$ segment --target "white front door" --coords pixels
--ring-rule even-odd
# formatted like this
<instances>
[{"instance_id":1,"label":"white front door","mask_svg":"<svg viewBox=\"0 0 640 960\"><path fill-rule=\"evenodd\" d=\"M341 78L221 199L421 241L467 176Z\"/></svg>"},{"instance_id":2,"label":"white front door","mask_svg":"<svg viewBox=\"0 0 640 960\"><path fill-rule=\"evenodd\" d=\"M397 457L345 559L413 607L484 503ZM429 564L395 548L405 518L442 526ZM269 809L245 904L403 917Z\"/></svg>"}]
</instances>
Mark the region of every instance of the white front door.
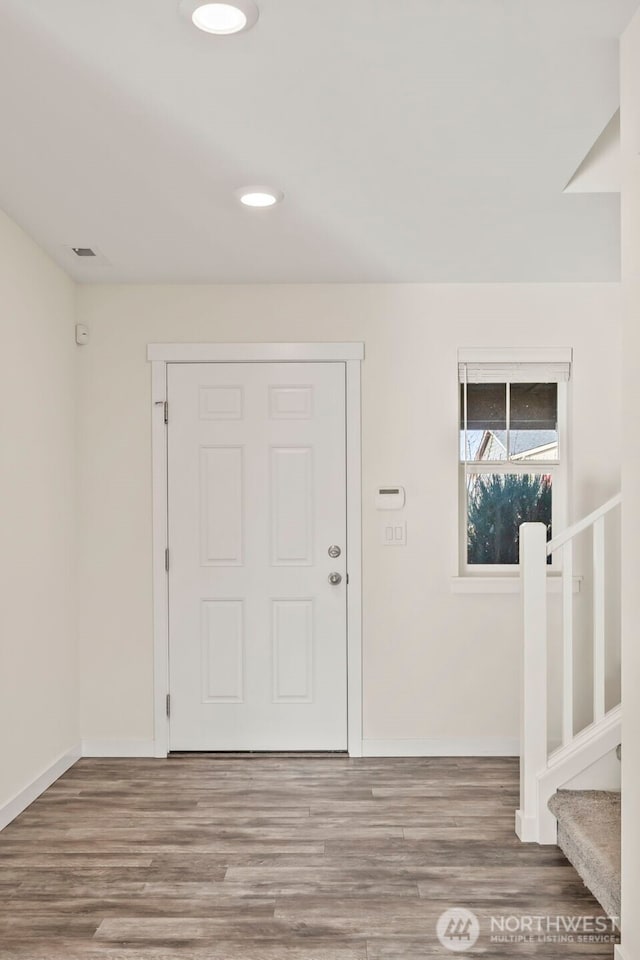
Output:
<instances>
[{"instance_id":1,"label":"white front door","mask_svg":"<svg viewBox=\"0 0 640 960\"><path fill-rule=\"evenodd\" d=\"M345 363L168 363L168 467L170 715L170 750L340 750L347 744Z\"/></svg>"}]
</instances>

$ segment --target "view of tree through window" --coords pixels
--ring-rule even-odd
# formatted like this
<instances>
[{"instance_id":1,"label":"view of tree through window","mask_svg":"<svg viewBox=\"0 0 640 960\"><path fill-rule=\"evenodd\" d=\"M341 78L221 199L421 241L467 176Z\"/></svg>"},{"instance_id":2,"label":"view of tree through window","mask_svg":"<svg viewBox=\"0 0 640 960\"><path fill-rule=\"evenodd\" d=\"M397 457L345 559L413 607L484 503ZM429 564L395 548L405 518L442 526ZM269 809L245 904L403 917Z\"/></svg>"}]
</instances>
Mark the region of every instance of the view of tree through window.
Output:
<instances>
[{"instance_id":1,"label":"view of tree through window","mask_svg":"<svg viewBox=\"0 0 640 960\"><path fill-rule=\"evenodd\" d=\"M525 522L541 522L547 525L547 539L551 538L552 500L552 483L550 475L536 474L470 474L467 479L468 508L467 513L467 558L469 564L517 564L519 560L519 525Z\"/></svg>"}]
</instances>

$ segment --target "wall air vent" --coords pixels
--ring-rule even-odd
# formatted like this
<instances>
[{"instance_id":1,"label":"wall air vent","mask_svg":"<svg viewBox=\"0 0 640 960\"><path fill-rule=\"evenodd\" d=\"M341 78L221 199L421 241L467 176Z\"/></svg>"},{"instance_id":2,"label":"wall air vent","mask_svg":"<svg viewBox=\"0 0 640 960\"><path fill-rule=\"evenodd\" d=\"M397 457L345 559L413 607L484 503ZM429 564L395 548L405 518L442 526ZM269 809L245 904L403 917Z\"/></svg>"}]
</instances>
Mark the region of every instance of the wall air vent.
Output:
<instances>
[{"instance_id":1,"label":"wall air vent","mask_svg":"<svg viewBox=\"0 0 640 960\"><path fill-rule=\"evenodd\" d=\"M96 244L88 244L80 245L68 241L61 246L61 253L63 260L63 264L77 279L93 277L97 271L112 266L101 250Z\"/></svg>"}]
</instances>

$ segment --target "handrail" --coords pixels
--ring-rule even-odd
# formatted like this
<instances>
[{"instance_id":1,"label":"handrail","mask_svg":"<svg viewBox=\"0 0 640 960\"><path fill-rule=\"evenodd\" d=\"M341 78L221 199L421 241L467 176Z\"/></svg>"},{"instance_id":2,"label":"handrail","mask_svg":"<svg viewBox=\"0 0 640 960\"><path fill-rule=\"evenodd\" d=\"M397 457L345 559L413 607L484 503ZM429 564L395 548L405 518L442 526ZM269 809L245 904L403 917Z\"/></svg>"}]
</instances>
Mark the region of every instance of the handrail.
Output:
<instances>
[{"instance_id":1,"label":"handrail","mask_svg":"<svg viewBox=\"0 0 640 960\"><path fill-rule=\"evenodd\" d=\"M590 527L599 519L618 506L622 503L622 494L620 493L613 497L604 504L566 530L550 540L547 544L547 554L549 555L556 550L567 543L577 535Z\"/></svg>"},{"instance_id":2,"label":"handrail","mask_svg":"<svg viewBox=\"0 0 640 960\"><path fill-rule=\"evenodd\" d=\"M604 745L603 732L607 734L606 743L618 734L620 706L607 710L607 673L606 669L607 609L614 593L608 587L606 515L622 503L621 493L617 495L547 543L547 526L542 522L526 522L520 526L520 568L523 626L521 729L520 806L516 814L516 833L524 842L556 843L557 824L547 805L551 792L561 784L561 775L579 749L595 756ZM574 712L575 692L582 693L585 687L584 677L574 669L574 602L572 586L575 537L588 528L592 528L591 557L591 619L593 674L593 720L589 727L575 733L576 719ZM548 644L547 589L548 555L560 548L562 556L562 647ZM562 746L550 756L548 742L548 656L551 652L555 659L554 666L562 679L560 698ZM585 625L578 617L578 626L582 633Z\"/></svg>"}]
</instances>

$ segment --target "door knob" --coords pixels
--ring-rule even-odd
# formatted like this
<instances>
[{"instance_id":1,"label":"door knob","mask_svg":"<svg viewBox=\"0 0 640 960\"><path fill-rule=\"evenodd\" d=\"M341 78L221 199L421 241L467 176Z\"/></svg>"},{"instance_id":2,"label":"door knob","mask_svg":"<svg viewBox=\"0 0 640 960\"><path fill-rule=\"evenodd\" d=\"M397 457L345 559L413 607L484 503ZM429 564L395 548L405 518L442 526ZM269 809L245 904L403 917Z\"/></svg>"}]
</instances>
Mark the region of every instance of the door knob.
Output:
<instances>
[{"instance_id":1,"label":"door knob","mask_svg":"<svg viewBox=\"0 0 640 960\"><path fill-rule=\"evenodd\" d=\"M333 572L329 574L328 580L331 585L339 585L342 581L342 575L337 572Z\"/></svg>"}]
</instances>

